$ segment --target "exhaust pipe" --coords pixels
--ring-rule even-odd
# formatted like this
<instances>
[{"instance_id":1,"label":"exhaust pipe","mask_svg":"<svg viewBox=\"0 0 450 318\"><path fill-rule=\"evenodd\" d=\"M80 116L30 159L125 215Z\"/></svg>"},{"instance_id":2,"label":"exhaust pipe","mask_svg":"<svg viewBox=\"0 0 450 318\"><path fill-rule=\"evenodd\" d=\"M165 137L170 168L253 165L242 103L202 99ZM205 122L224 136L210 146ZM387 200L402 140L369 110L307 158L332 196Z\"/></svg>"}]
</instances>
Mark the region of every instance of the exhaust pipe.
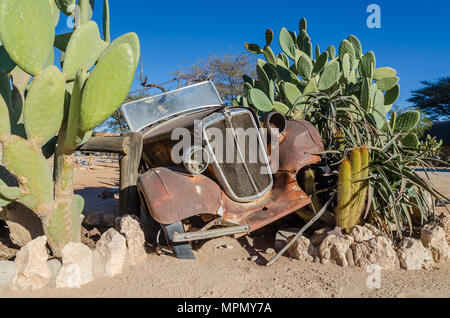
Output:
<instances>
[{"instance_id":1,"label":"exhaust pipe","mask_svg":"<svg viewBox=\"0 0 450 318\"><path fill-rule=\"evenodd\" d=\"M285 131L287 127L287 123L286 118L283 114L276 112L272 112L267 115L267 116L264 123L265 128L267 128L270 135L272 135L275 130L273 129L278 129L278 137L280 137Z\"/></svg>"}]
</instances>

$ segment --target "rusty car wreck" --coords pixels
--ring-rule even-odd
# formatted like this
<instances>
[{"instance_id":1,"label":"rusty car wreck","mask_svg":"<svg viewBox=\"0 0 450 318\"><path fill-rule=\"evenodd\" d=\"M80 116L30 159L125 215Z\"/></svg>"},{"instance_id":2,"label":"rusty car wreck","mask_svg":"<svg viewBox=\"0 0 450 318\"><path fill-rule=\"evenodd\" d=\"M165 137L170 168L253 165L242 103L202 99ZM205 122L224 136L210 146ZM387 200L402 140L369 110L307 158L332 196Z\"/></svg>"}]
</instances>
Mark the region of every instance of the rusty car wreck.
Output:
<instances>
[{"instance_id":1,"label":"rusty car wreck","mask_svg":"<svg viewBox=\"0 0 450 318\"><path fill-rule=\"evenodd\" d=\"M140 213L146 213L161 226L167 241L178 258L194 258L190 245L192 241L227 235L242 236L267 225L311 203L310 199L299 184L299 172L306 167L320 164L322 160L323 145L319 132L311 123L301 120L287 119L279 113L272 113L263 118L250 108L224 106L212 82L204 82L177 90L124 104L121 109L131 131L143 133L142 169L137 184L142 209ZM173 137L176 128L184 128L190 132L191 141L200 140L195 146L178 150L177 145L179 139ZM258 162L250 162L251 149L246 141L253 137L257 142ZM200 216L204 225L186 231L185 225L191 218ZM222 145L213 147L212 142L216 131L222 131L227 137ZM234 150L233 158L241 159L230 162L219 160L218 152L226 152ZM253 136L241 136L248 128L252 128ZM173 153L179 153L183 162L175 162ZM228 135L225 131L228 127L232 131ZM274 144L279 149L272 149Z\"/></svg>"}]
</instances>

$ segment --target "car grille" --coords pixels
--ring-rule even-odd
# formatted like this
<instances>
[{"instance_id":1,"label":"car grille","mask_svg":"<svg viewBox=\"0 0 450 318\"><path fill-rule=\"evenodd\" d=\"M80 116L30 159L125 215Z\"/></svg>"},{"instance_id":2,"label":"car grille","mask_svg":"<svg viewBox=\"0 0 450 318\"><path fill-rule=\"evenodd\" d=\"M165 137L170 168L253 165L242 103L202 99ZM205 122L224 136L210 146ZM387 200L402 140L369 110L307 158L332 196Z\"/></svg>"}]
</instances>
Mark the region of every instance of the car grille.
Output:
<instances>
[{"instance_id":1,"label":"car grille","mask_svg":"<svg viewBox=\"0 0 450 318\"><path fill-rule=\"evenodd\" d=\"M221 112L217 112L205 118L202 123L203 137L212 158L211 164L214 171L215 175L225 192L233 199L240 202L249 202L257 199L267 192L272 187L273 181L268 158L266 148L257 125L253 116L249 110L240 108L225 108Z\"/></svg>"}]
</instances>

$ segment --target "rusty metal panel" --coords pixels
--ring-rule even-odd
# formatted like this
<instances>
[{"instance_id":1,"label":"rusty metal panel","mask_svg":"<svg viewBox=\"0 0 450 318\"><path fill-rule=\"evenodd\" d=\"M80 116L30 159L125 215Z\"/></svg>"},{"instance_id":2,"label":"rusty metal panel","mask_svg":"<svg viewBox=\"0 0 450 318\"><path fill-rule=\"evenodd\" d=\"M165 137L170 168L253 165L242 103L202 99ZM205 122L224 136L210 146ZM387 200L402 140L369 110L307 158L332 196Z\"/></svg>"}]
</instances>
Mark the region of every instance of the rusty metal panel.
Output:
<instances>
[{"instance_id":1,"label":"rusty metal panel","mask_svg":"<svg viewBox=\"0 0 450 318\"><path fill-rule=\"evenodd\" d=\"M224 195L222 197L223 202L222 205L224 221L235 224L251 226L249 232L256 230L285 216L311 203L310 199L302 189L298 185L296 178L296 173L277 173L274 177L275 181L273 189L267 194L256 201L245 204L234 202Z\"/></svg>"},{"instance_id":2,"label":"rusty metal panel","mask_svg":"<svg viewBox=\"0 0 450 318\"><path fill-rule=\"evenodd\" d=\"M287 128L283 135L284 137L279 147L279 171L290 171L295 172L308 165L318 163L322 160L319 155L313 155L324 151L323 143L317 128L309 122L302 120L287 120Z\"/></svg>"},{"instance_id":3,"label":"rusty metal panel","mask_svg":"<svg viewBox=\"0 0 450 318\"><path fill-rule=\"evenodd\" d=\"M184 219L200 214L216 214L219 208L222 194L222 191L216 183L210 179L202 175L191 176L177 170L168 168L159 168L151 169L139 177L138 182L138 189L152 216L156 221L162 224L171 224Z\"/></svg>"}]
</instances>

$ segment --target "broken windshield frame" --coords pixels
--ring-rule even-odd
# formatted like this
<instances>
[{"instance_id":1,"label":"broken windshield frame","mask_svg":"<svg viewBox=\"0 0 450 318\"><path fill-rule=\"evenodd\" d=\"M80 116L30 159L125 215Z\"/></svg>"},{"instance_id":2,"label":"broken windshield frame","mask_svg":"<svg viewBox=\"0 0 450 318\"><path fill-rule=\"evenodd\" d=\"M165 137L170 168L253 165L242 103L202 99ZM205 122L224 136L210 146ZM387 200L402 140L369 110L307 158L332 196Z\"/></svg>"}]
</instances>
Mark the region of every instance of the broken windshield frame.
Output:
<instances>
[{"instance_id":1,"label":"broken windshield frame","mask_svg":"<svg viewBox=\"0 0 450 318\"><path fill-rule=\"evenodd\" d=\"M147 127L157 122L186 112L214 106L222 105L223 102L214 84L210 81L207 81L185 87L124 104L121 107L121 111L129 127L131 132L141 131Z\"/></svg>"}]
</instances>

